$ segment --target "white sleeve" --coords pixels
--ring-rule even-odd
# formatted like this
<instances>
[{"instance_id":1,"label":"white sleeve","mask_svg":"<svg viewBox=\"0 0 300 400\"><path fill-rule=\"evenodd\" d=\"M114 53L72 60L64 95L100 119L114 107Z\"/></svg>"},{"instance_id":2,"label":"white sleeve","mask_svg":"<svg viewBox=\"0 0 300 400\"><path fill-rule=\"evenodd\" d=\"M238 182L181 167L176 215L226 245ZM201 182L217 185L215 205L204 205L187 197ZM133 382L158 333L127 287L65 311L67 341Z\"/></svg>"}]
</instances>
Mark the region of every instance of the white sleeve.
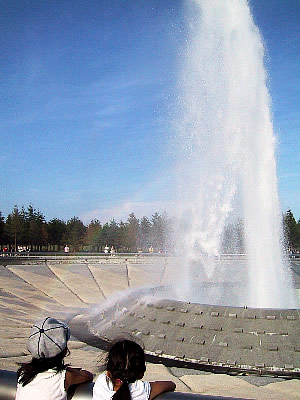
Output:
<instances>
[{"instance_id":1,"label":"white sleeve","mask_svg":"<svg viewBox=\"0 0 300 400\"><path fill-rule=\"evenodd\" d=\"M148 400L150 398L151 388L150 382L146 381L143 381L144 386L144 390L146 394Z\"/></svg>"},{"instance_id":2,"label":"white sleeve","mask_svg":"<svg viewBox=\"0 0 300 400\"><path fill-rule=\"evenodd\" d=\"M61 370L61 379L60 383L61 385L60 389L62 394L66 393L65 384L66 373L66 369L65 368L62 372Z\"/></svg>"}]
</instances>

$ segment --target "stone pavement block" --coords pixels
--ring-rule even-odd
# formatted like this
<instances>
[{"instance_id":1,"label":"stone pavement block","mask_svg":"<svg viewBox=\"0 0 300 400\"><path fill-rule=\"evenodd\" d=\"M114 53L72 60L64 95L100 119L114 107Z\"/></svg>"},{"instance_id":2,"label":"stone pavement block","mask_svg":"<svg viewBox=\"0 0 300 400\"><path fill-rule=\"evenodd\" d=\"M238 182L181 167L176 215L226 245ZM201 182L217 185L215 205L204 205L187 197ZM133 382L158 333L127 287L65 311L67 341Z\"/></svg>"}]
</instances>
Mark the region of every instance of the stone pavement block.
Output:
<instances>
[{"instance_id":1,"label":"stone pavement block","mask_svg":"<svg viewBox=\"0 0 300 400\"><path fill-rule=\"evenodd\" d=\"M156 286L160 284L160 276L153 273L153 272L140 269L138 265L136 265L128 264L128 271L129 283L131 288L138 288L151 285Z\"/></svg>"},{"instance_id":2,"label":"stone pavement block","mask_svg":"<svg viewBox=\"0 0 300 400\"><path fill-rule=\"evenodd\" d=\"M56 277L60 280L79 298L86 304L95 304L103 301L104 297L87 265L85 264L73 264L69 265L53 264L48 263L49 269L54 273Z\"/></svg>"},{"instance_id":3,"label":"stone pavement block","mask_svg":"<svg viewBox=\"0 0 300 400\"><path fill-rule=\"evenodd\" d=\"M17 310L23 312L30 313L34 311L35 310L40 312L40 309L32 304L30 304L26 302L18 297L12 294L0 289L0 307L4 307L9 309L12 310Z\"/></svg>"},{"instance_id":4,"label":"stone pavement block","mask_svg":"<svg viewBox=\"0 0 300 400\"><path fill-rule=\"evenodd\" d=\"M190 392L190 390L188 386L184 383L177 377L173 375L167 367L161 364L153 364L147 363L147 366L145 374L143 379L148 381L163 380L169 380L175 382L176 386L176 391L183 392Z\"/></svg>"},{"instance_id":5,"label":"stone pavement block","mask_svg":"<svg viewBox=\"0 0 300 400\"><path fill-rule=\"evenodd\" d=\"M28 322L20 320L19 318L14 318L14 314L12 313L11 315L3 313L3 310L0 309L1 314L0 315L0 323L2 326L16 328L21 327L25 328L29 326ZM1 340L1 335L0 338Z\"/></svg>"},{"instance_id":6,"label":"stone pavement block","mask_svg":"<svg viewBox=\"0 0 300 400\"><path fill-rule=\"evenodd\" d=\"M82 349L82 348L87 346L86 343L76 340L72 340L72 336L71 338L68 342L68 349L71 351L75 349Z\"/></svg>"},{"instance_id":7,"label":"stone pavement block","mask_svg":"<svg viewBox=\"0 0 300 400\"><path fill-rule=\"evenodd\" d=\"M34 308L30 312L30 308L25 312L17 310L13 310L13 305L11 309L0 307L0 325L3 320L3 326L10 327L14 328L16 326L20 327L25 326L27 327L32 325L36 320L41 319L41 316L46 315L47 317L50 313L40 309ZM51 310L51 315L55 314Z\"/></svg>"},{"instance_id":8,"label":"stone pavement block","mask_svg":"<svg viewBox=\"0 0 300 400\"><path fill-rule=\"evenodd\" d=\"M136 265L128 264L128 272L130 287L134 288L139 287L150 285L159 285L161 280L161 276L163 271L162 269L157 270L156 266L151 264L143 265Z\"/></svg>"},{"instance_id":9,"label":"stone pavement block","mask_svg":"<svg viewBox=\"0 0 300 400\"><path fill-rule=\"evenodd\" d=\"M27 327L31 326L34 323L36 319L33 319L31 315L22 315L15 316L12 312L12 315L5 318L5 325L14 327L15 326L20 326Z\"/></svg>"},{"instance_id":10,"label":"stone pavement block","mask_svg":"<svg viewBox=\"0 0 300 400\"><path fill-rule=\"evenodd\" d=\"M57 310L60 306L55 300L49 297L36 288L31 285L15 274L7 268L0 266L0 272L1 276L0 283L0 288L9 293L15 296L28 303L43 309L51 311L52 310Z\"/></svg>"},{"instance_id":11,"label":"stone pavement block","mask_svg":"<svg viewBox=\"0 0 300 400\"><path fill-rule=\"evenodd\" d=\"M109 263L107 261L96 263L90 263L89 266L94 265L92 266L98 267L96 266L100 267L104 271L108 272L115 275L116 276L120 276L126 279L128 274L127 271L127 261L123 260L119 260L113 259L113 262Z\"/></svg>"},{"instance_id":12,"label":"stone pavement block","mask_svg":"<svg viewBox=\"0 0 300 400\"><path fill-rule=\"evenodd\" d=\"M0 305L0 310L1 316L13 317L18 318L18 317L23 318L21 317L28 315L25 312L17 310L14 310L13 307L8 308L8 307Z\"/></svg>"},{"instance_id":13,"label":"stone pavement block","mask_svg":"<svg viewBox=\"0 0 300 400\"><path fill-rule=\"evenodd\" d=\"M237 379L241 379L255 386L265 386L272 383L277 382L285 381L285 379L283 378L268 376L248 375L237 375Z\"/></svg>"},{"instance_id":14,"label":"stone pavement block","mask_svg":"<svg viewBox=\"0 0 300 400\"><path fill-rule=\"evenodd\" d=\"M281 399L300 399L300 380L292 379L293 380L288 380L280 382L276 382L268 385L266 387L267 389L280 395L281 395Z\"/></svg>"},{"instance_id":15,"label":"stone pavement block","mask_svg":"<svg viewBox=\"0 0 300 400\"><path fill-rule=\"evenodd\" d=\"M1 319L0 322L0 337L2 342L2 339L11 339L22 338L24 342L28 340L27 339L30 333L30 327L20 327L19 325L15 325L15 327L8 326L4 326L4 324L1 324Z\"/></svg>"},{"instance_id":16,"label":"stone pavement block","mask_svg":"<svg viewBox=\"0 0 300 400\"><path fill-rule=\"evenodd\" d=\"M160 281L160 284L168 286L175 282L178 277L175 273L174 275L174 265L171 263L169 263L165 265Z\"/></svg>"},{"instance_id":17,"label":"stone pavement block","mask_svg":"<svg viewBox=\"0 0 300 400\"><path fill-rule=\"evenodd\" d=\"M131 288L135 288L153 284L152 283L153 277L153 275L149 273L145 273L144 271L140 270L138 266L134 265L128 264L128 273L129 283Z\"/></svg>"},{"instance_id":18,"label":"stone pavement block","mask_svg":"<svg viewBox=\"0 0 300 400\"><path fill-rule=\"evenodd\" d=\"M65 306L76 307L83 307L84 303L63 283L59 280L55 274L45 265L21 265L17 266L12 266L8 267L9 270L30 284L35 288L40 290L41 292L54 299L59 303Z\"/></svg>"},{"instance_id":19,"label":"stone pavement block","mask_svg":"<svg viewBox=\"0 0 300 400\"><path fill-rule=\"evenodd\" d=\"M16 357L21 356L28 355L28 351L26 347L25 345L24 347L24 340L23 338L17 339L7 339L1 338L0 349L0 358Z\"/></svg>"},{"instance_id":20,"label":"stone pavement block","mask_svg":"<svg viewBox=\"0 0 300 400\"><path fill-rule=\"evenodd\" d=\"M153 279L160 280L164 272L166 266L166 262L162 260L161 260L158 262L153 261L146 263L141 263L138 265L135 264L135 266L141 271L145 271L143 272L148 273L155 274L157 277Z\"/></svg>"},{"instance_id":21,"label":"stone pavement block","mask_svg":"<svg viewBox=\"0 0 300 400\"><path fill-rule=\"evenodd\" d=\"M273 390L273 384L266 386L257 387L236 377L234 377L227 375L220 375L213 374L209 375L188 375L181 377L182 381L190 387L193 392L195 392L207 395L230 397L241 397L246 399L269 400L286 400L284 399L294 400L299 399L299 393L297 396L294 391L294 387L292 388L293 392L291 393L288 388L284 387L282 391ZM284 383L283 381L278 384Z\"/></svg>"},{"instance_id":22,"label":"stone pavement block","mask_svg":"<svg viewBox=\"0 0 300 400\"><path fill-rule=\"evenodd\" d=\"M170 367L170 372L171 370L172 374L178 377L181 377L185 375L207 375L211 374L211 372L194 369L178 367Z\"/></svg>"},{"instance_id":23,"label":"stone pavement block","mask_svg":"<svg viewBox=\"0 0 300 400\"><path fill-rule=\"evenodd\" d=\"M20 356L15 356L0 358L0 369L16 372L19 367L18 363L31 361L30 360L30 356L29 358L28 355L18 355Z\"/></svg>"},{"instance_id":24,"label":"stone pavement block","mask_svg":"<svg viewBox=\"0 0 300 400\"><path fill-rule=\"evenodd\" d=\"M97 265L88 265L97 283L101 289L103 293L106 298L110 297L112 295L124 290L128 289L128 281L127 279L126 264L121 264L117 273L110 271L109 266Z\"/></svg>"},{"instance_id":25,"label":"stone pavement block","mask_svg":"<svg viewBox=\"0 0 300 400\"><path fill-rule=\"evenodd\" d=\"M99 373L99 363L100 365L103 360L103 354L100 350L96 351L86 351L83 348L79 349L73 349L70 351L70 355L65 358L65 363L69 364L73 367L79 367L87 370L93 373L93 374L98 375ZM102 359L101 361L101 357L102 355Z\"/></svg>"}]
</instances>

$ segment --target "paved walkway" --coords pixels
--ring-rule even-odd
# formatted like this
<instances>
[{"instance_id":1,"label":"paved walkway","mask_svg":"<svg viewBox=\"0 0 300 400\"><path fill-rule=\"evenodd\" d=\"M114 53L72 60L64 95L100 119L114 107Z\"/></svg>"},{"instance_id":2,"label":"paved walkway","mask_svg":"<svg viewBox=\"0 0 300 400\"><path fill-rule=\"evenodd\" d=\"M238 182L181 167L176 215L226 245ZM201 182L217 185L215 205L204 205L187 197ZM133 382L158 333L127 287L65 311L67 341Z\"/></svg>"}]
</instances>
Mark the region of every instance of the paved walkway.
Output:
<instances>
[{"instance_id":1,"label":"paved walkway","mask_svg":"<svg viewBox=\"0 0 300 400\"><path fill-rule=\"evenodd\" d=\"M146 282L152 282L156 284L163 284L169 273L164 260L155 264L156 272L155 276L149 272L153 266L145 264L135 259L111 259L98 261L67 264L53 261L38 265L13 265L5 267L0 266L0 369L17 371L17 362L26 361L30 358L26 348L26 343L31 324L43 317L50 315L66 321L73 315L84 313L85 309L101 303L106 299L125 289L139 287ZM160 364L148 364L145 379L151 380L158 379L170 379L176 382L178 391L254 399L280 400L285 399L300 399L300 380L250 376L231 376L223 374L215 374L181 368L168 368ZM81 366L98 375L105 358L105 352L89 346L72 336L69 345L71 353L67 361L75 366Z\"/></svg>"}]
</instances>

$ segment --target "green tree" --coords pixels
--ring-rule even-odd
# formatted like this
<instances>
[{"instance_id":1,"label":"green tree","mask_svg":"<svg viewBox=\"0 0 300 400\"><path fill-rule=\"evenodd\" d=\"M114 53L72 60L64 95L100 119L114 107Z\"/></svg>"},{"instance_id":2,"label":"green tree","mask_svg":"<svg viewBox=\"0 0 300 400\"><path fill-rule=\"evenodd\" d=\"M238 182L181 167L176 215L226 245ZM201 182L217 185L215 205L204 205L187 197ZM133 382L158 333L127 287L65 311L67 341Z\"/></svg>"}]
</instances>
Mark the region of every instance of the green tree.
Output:
<instances>
[{"instance_id":1,"label":"green tree","mask_svg":"<svg viewBox=\"0 0 300 400\"><path fill-rule=\"evenodd\" d=\"M1 245L6 244L5 225L5 220L3 216L2 217L2 213L0 210L0 243Z\"/></svg>"},{"instance_id":2,"label":"green tree","mask_svg":"<svg viewBox=\"0 0 300 400\"><path fill-rule=\"evenodd\" d=\"M159 252L165 249L166 233L166 226L167 218L165 213L163 216L156 212L156 213L152 215L151 221L152 225L151 234L151 239L152 237L151 243L153 247L155 252Z\"/></svg>"},{"instance_id":3,"label":"green tree","mask_svg":"<svg viewBox=\"0 0 300 400\"><path fill-rule=\"evenodd\" d=\"M66 232L66 224L64 221L57 218L54 218L49 221L47 225L48 243L53 246L62 246L65 244L64 243L63 239Z\"/></svg>"},{"instance_id":4,"label":"green tree","mask_svg":"<svg viewBox=\"0 0 300 400\"><path fill-rule=\"evenodd\" d=\"M132 252L137 252L139 233L139 228L140 230L139 222L134 213L131 213L128 218L126 226L126 240L125 244L129 251Z\"/></svg>"},{"instance_id":5,"label":"green tree","mask_svg":"<svg viewBox=\"0 0 300 400\"><path fill-rule=\"evenodd\" d=\"M81 220L77 217L74 217L67 221L66 230L64 237L64 243L70 245L74 252L75 251L79 251L81 247L85 244L85 236L87 228L86 227Z\"/></svg>"},{"instance_id":6,"label":"green tree","mask_svg":"<svg viewBox=\"0 0 300 400\"><path fill-rule=\"evenodd\" d=\"M139 246L142 250L142 251L146 252L152 243L151 242L152 238L151 237L151 223L147 217L143 216L140 222L139 241Z\"/></svg>"},{"instance_id":7,"label":"green tree","mask_svg":"<svg viewBox=\"0 0 300 400\"><path fill-rule=\"evenodd\" d=\"M299 229L297 225L296 221L291 210L290 209L284 214L283 218L283 222L285 235L288 246L293 249L297 247L300 243L300 238Z\"/></svg>"},{"instance_id":8,"label":"green tree","mask_svg":"<svg viewBox=\"0 0 300 400\"><path fill-rule=\"evenodd\" d=\"M298 241L297 249L300 250L300 218L297 223L297 227Z\"/></svg>"},{"instance_id":9,"label":"green tree","mask_svg":"<svg viewBox=\"0 0 300 400\"><path fill-rule=\"evenodd\" d=\"M128 250L127 245L127 224L125 223L121 220L119 224L118 237L119 244L118 247L118 251L125 252L129 251Z\"/></svg>"},{"instance_id":10,"label":"green tree","mask_svg":"<svg viewBox=\"0 0 300 400\"><path fill-rule=\"evenodd\" d=\"M109 245L108 241L109 229L109 225L110 224L106 223L102 226L101 236L100 237L100 242L101 250L103 250L106 245Z\"/></svg>"},{"instance_id":11,"label":"green tree","mask_svg":"<svg viewBox=\"0 0 300 400\"><path fill-rule=\"evenodd\" d=\"M115 250L119 250L120 243L119 240L119 227L117 223L113 218L112 220L110 220L108 224L107 235L107 243L110 247L113 246Z\"/></svg>"},{"instance_id":12,"label":"green tree","mask_svg":"<svg viewBox=\"0 0 300 400\"><path fill-rule=\"evenodd\" d=\"M13 246L16 251L18 246L24 244L24 237L26 229L26 224L24 208L20 212L17 205L15 205L12 212L7 216L6 220L5 229L7 237L10 247Z\"/></svg>"},{"instance_id":13,"label":"green tree","mask_svg":"<svg viewBox=\"0 0 300 400\"><path fill-rule=\"evenodd\" d=\"M36 248L41 251L43 246L47 245L48 235L47 228L44 215L38 210L34 209L30 203L25 214L26 226L26 245L30 245L31 249Z\"/></svg>"},{"instance_id":14,"label":"green tree","mask_svg":"<svg viewBox=\"0 0 300 400\"><path fill-rule=\"evenodd\" d=\"M94 251L100 251L101 247L102 226L101 225L100 221L96 219L95 219L90 222L90 223L87 228L85 241L88 246L90 246L91 250Z\"/></svg>"}]
</instances>

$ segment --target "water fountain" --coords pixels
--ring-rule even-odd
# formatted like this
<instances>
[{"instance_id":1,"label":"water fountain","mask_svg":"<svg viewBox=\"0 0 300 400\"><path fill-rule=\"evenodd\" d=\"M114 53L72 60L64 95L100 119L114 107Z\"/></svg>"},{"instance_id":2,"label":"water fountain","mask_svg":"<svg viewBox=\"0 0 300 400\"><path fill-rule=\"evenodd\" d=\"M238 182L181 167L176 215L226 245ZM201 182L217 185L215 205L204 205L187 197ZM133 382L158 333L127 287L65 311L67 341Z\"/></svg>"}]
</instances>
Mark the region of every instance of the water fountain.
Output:
<instances>
[{"instance_id":1,"label":"water fountain","mask_svg":"<svg viewBox=\"0 0 300 400\"><path fill-rule=\"evenodd\" d=\"M177 232L177 247L184 255L177 257L177 266L169 274L172 289L144 289L119 298L95 311L89 316L77 316L71 323L72 332L92 345L104 347L115 337L128 333L144 343L147 356L168 363L182 363L203 369L299 375L299 351L296 332L299 326L299 310L290 309L296 306L293 298L288 267L282 254L280 214L276 180L275 144L270 111L270 99L266 85L267 77L263 63L264 49L260 34L254 23L246 0L195 0L188 3L189 36L186 48L182 50L179 77L179 104L177 110L176 136L177 160L176 172L177 182L177 205L179 225ZM238 210L243 221L247 256L228 259L220 256L221 241L225 225Z\"/></svg>"},{"instance_id":2,"label":"water fountain","mask_svg":"<svg viewBox=\"0 0 300 400\"><path fill-rule=\"evenodd\" d=\"M235 296L233 304L230 297L231 287L222 296L223 304L244 305L255 307L295 307L295 302L290 288L292 287L287 264L283 257L281 219L277 190L275 151L275 141L270 110L270 98L267 88L267 75L263 64L264 50L263 43L258 29L255 25L246 0L232 0L227 2L209 1L194 1L189 3L190 32L186 47L183 52L179 76L179 112L181 116L177 125L177 156L178 218L181 222L177 240L177 247L183 249L184 257L180 262L180 272L185 275L186 288L180 284L181 296L186 299L196 290L192 287L194 268L190 271L191 260L197 260L199 268L209 282L225 282L233 273L222 267L216 258L220 253L222 235L226 223L232 217L232 213L239 214L244 224L245 243L247 258L242 275L243 280L241 293ZM220 299L214 291L211 297L202 297L198 290L196 301L213 301L216 305Z\"/></svg>"}]
</instances>

